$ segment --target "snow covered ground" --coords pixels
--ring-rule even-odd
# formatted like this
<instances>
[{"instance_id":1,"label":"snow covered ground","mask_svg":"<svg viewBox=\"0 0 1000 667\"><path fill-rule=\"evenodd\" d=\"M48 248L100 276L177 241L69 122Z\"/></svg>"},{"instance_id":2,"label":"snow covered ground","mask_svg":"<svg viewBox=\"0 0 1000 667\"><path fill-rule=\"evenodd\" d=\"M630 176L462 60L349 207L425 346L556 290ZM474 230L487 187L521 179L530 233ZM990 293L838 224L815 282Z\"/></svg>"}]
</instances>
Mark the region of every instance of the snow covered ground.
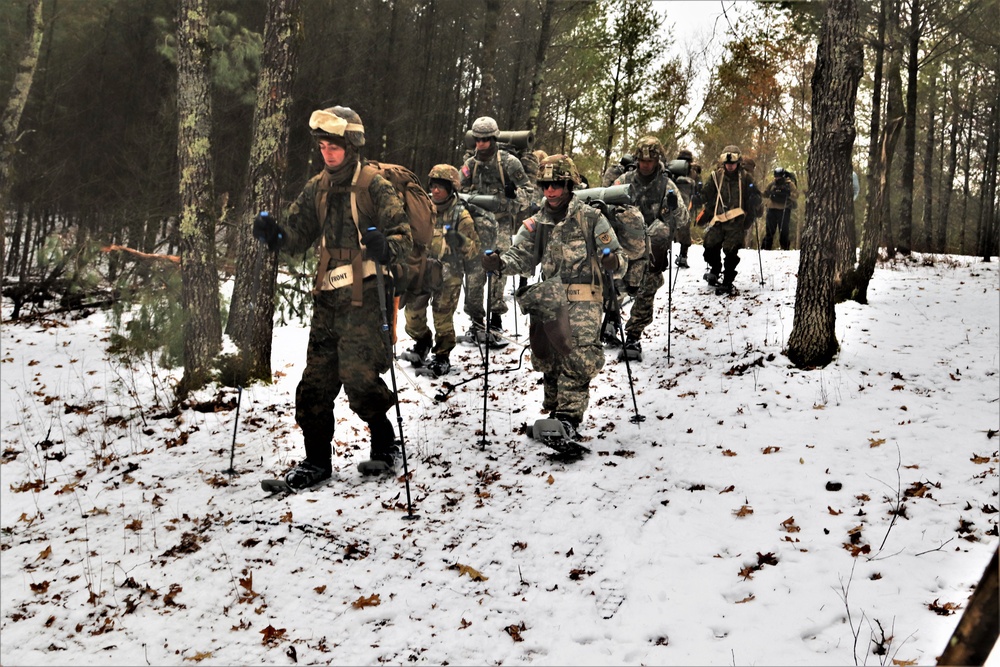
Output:
<instances>
[{"instance_id":1,"label":"snow covered ground","mask_svg":"<svg viewBox=\"0 0 1000 667\"><path fill-rule=\"evenodd\" d=\"M838 359L823 370L798 371L781 354L792 327L798 252L764 252L762 285L755 251L745 249L737 297L717 297L703 285L700 247L674 288L669 337L666 288L657 300L660 312L644 341L645 360L631 365L635 404L624 364L609 350L582 429L593 454L576 463L554 462L524 429L542 415L539 377L515 345L491 354L485 450L477 446L485 408L482 378L459 384L443 402L444 382L416 376L405 362L396 371L411 478L412 520L402 479L361 479L354 466L367 453L367 432L340 396L333 481L290 497L265 497L258 481L279 474L302 454L293 414L294 390L304 362L306 326L276 329L272 385L247 388L236 420L236 391L211 387L176 414L165 406L178 373L108 358L105 316L2 324L2 400L0 662L8 666L30 664L561 664L818 665L933 664L943 649L997 545L1000 324L998 265L970 258L922 256L878 266L868 305L837 305ZM459 346L448 381L457 385L482 368L476 348ZM234 429L236 474L228 474Z\"/></svg>"}]
</instances>

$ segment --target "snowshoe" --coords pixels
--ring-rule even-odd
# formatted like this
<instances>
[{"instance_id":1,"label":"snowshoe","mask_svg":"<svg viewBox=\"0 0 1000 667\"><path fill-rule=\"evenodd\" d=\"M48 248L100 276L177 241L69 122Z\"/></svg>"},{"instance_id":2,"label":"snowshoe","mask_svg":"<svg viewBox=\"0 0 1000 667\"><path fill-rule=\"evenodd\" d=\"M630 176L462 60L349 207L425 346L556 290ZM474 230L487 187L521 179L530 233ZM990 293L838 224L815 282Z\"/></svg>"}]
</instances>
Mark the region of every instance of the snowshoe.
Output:
<instances>
[{"instance_id":1,"label":"snowshoe","mask_svg":"<svg viewBox=\"0 0 1000 667\"><path fill-rule=\"evenodd\" d=\"M642 350L640 341L638 339L628 335L618 357L619 361L623 361L627 359L630 361L642 361Z\"/></svg>"},{"instance_id":2,"label":"snowshoe","mask_svg":"<svg viewBox=\"0 0 1000 667\"><path fill-rule=\"evenodd\" d=\"M430 334L425 337L418 339L410 349L405 351L400 354L400 358L409 362L416 368L422 368L425 364L432 344Z\"/></svg>"},{"instance_id":3,"label":"snowshoe","mask_svg":"<svg viewBox=\"0 0 1000 667\"><path fill-rule=\"evenodd\" d=\"M488 334L481 322L473 322L473 323L464 335L457 336L457 341L467 344L479 346L485 344L488 338Z\"/></svg>"},{"instance_id":4,"label":"snowshoe","mask_svg":"<svg viewBox=\"0 0 1000 667\"><path fill-rule=\"evenodd\" d=\"M440 377L449 373L451 369L450 361L448 357L443 355L437 355L424 367L416 370L417 376L424 376L436 378Z\"/></svg>"},{"instance_id":5,"label":"snowshoe","mask_svg":"<svg viewBox=\"0 0 1000 667\"><path fill-rule=\"evenodd\" d=\"M261 480L261 488L266 492L273 495L280 494L292 494L297 492L284 479L274 478Z\"/></svg>"},{"instance_id":6,"label":"snowshoe","mask_svg":"<svg viewBox=\"0 0 1000 667\"><path fill-rule=\"evenodd\" d=\"M357 466L358 471L364 475L384 475L393 474L397 466L400 459L400 451L398 447L394 445L391 450L384 452L371 452L371 458L365 461L361 461Z\"/></svg>"},{"instance_id":7,"label":"snowshoe","mask_svg":"<svg viewBox=\"0 0 1000 667\"><path fill-rule=\"evenodd\" d=\"M322 467L306 460L300 463L285 474L283 480L266 480L262 482L262 489L269 490L268 486L273 488L280 487L282 482L293 491L298 491L315 485L330 478L332 473L330 467ZM266 487L264 482L274 482Z\"/></svg>"},{"instance_id":8,"label":"snowshoe","mask_svg":"<svg viewBox=\"0 0 1000 667\"><path fill-rule=\"evenodd\" d=\"M718 285L719 278L719 274L709 270L703 275L703 279L707 282L709 286L714 286Z\"/></svg>"},{"instance_id":9,"label":"snowshoe","mask_svg":"<svg viewBox=\"0 0 1000 667\"><path fill-rule=\"evenodd\" d=\"M731 295L735 293L735 287L730 283L724 283L717 286L716 285L715 294L721 296L727 295Z\"/></svg>"},{"instance_id":10,"label":"snowshoe","mask_svg":"<svg viewBox=\"0 0 1000 667\"><path fill-rule=\"evenodd\" d=\"M688 260L686 255L678 255L676 258L676 268L688 268L689 266Z\"/></svg>"},{"instance_id":11,"label":"snowshoe","mask_svg":"<svg viewBox=\"0 0 1000 667\"><path fill-rule=\"evenodd\" d=\"M577 437L576 429L568 421L552 418L536 420L532 427L532 437L557 452L553 457L561 460L572 461L579 460L592 451L572 438Z\"/></svg>"}]
</instances>

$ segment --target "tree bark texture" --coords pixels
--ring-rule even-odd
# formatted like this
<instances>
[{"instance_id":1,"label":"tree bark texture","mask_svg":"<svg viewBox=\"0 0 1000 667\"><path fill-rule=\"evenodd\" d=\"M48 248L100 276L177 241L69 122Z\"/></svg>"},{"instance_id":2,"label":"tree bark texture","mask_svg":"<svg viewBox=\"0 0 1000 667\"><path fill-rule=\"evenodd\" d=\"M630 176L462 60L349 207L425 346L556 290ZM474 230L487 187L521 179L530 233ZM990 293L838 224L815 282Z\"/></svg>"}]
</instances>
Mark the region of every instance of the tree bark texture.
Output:
<instances>
[{"instance_id":1,"label":"tree bark texture","mask_svg":"<svg viewBox=\"0 0 1000 667\"><path fill-rule=\"evenodd\" d=\"M269 380L271 376L271 358L277 253L269 251L265 245L252 238L252 218L258 211L268 211L277 218L281 209L281 192L287 165L291 91L300 44L301 31L300 16L301 0L271 0L265 25L261 67L257 87L253 138L251 149L248 184L241 210L243 214L240 228L238 257L244 258L237 265L232 304L227 330L239 349L244 362L243 383L249 378Z\"/></svg>"},{"instance_id":2,"label":"tree bark texture","mask_svg":"<svg viewBox=\"0 0 1000 667\"><path fill-rule=\"evenodd\" d=\"M481 51L481 58L477 64L480 68L481 74L481 82L477 95L476 104L477 116L490 116L495 118L497 114L495 107L495 69L497 60L498 40L498 32L496 28L501 16L501 5L500 0L485 0L483 47Z\"/></svg>"},{"instance_id":3,"label":"tree bark texture","mask_svg":"<svg viewBox=\"0 0 1000 667\"><path fill-rule=\"evenodd\" d=\"M843 232L844 221L852 207L851 154L855 136L855 107L858 85L862 71L862 49L859 36L857 0L830 0L821 31L812 83L813 124L808 159L808 174L811 191L806 203L793 323L786 354L798 368L826 366L839 350L835 334L834 282L836 235Z\"/></svg>"},{"instance_id":4,"label":"tree bark texture","mask_svg":"<svg viewBox=\"0 0 1000 667\"><path fill-rule=\"evenodd\" d=\"M919 23L921 10L920 0L910 0L911 14L908 36L909 54L907 66L908 76L904 130L903 162L901 171L902 187L900 202L899 241L898 251L904 255L910 254L912 247L913 196L916 154L916 131L918 68L920 33Z\"/></svg>"},{"instance_id":5,"label":"tree bark texture","mask_svg":"<svg viewBox=\"0 0 1000 667\"><path fill-rule=\"evenodd\" d=\"M984 665L997 640L1000 621L1000 594L1000 562L996 549L991 559L972 595L960 620L937 664L942 665Z\"/></svg>"},{"instance_id":6,"label":"tree bark texture","mask_svg":"<svg viewBox=\"0 0 1000 667\"><path fill-rule=\"evenodd\" d=\"M214 238L215 231L210 141L211 102L207 67L209 54L208 33L209 25L208 0L180 0L177 35L178 57L178 145L179 191L181 202L180 228L182 268L182 299L186 315L184 327L184 375L178 388L177 396L180 401L190 392L203 386L209 379L213 361L221 348L221 324Z\"/></svg>"},{"instance_id":7,"label":"tree bark texture","mask_svg":"<svg viewBox=\"0 0 1000 667\"><path fill-rule=\"evenodd\" d=\"M30 0L27 10L31 20L31 27L25 43L21 59L18 64L7 105L0 120L0 276L6 275L6 214L13 173L13 164L21 119L34 78L44 33L42 0Z\"/></svg>"}]
</instances>

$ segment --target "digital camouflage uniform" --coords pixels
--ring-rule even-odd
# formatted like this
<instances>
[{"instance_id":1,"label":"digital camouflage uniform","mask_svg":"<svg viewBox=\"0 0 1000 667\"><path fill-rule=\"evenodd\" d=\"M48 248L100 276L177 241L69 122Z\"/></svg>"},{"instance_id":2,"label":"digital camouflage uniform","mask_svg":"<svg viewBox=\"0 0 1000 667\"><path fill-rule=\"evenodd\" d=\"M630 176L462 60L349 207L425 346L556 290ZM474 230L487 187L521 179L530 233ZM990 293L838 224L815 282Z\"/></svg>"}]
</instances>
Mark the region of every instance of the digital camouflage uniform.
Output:
<instances>
[{"instance_id":1,"label":"digital camouflage uniform","mask_svg":"<svg viewBox=\"0 0 1000 667\"><path fill-rule=\"evenodd\" d=\"M597 258L606 247L618 256L619 264L615 277L623 275L626 262L613 229L608 221L597 209L572 198L561 223L555 220L547 205L521 225L510 248L502 254L504 275L531 274L540 264L541 282L558 275L564 285L601 284L603 277ZM532 367L543 374L544 399L543 408L578 425L582 420L589 403L589 384L604 366L604 354L599 335L603 312L601 291L595 301L568 301L569 325L572 342L572 352L543 360L532 354Z\"/></svg>"},{"instance_id":2,"label":"digital camouflage uniform","mask_svg":"<svg viewBox=\"0 0 1000 667\"><path fill-rule=\"evenodd\" d=\"M394 395L379 375L389 370L389 355L382 332L382 315L376 277L372 275L363 279L362 305L352 305L352 285L321 290L315 295L304 371L296 391L296 420L303 433L307 460L329 470L334 429L334 402L343 386L351 408L372 429L373 445L392 446L392 427L385 414L395 402ZM302 253L325 237L326 246L333 254L328 265L330 269L352 263L349 259L338 259L337 255L348 255L360 251L359 233L352 216L349 186L353 168L342 168L337 171L347 179L338 185L336 177L327 199L327 211L322 226L316 208L316 196L323 174L311 179L288 210L283 226L285 237L283 249L291 254ZM412 247L411 231L401 198L388 180L376 175L372 180L368 191L377 213L376 219L362 219L357 222L362 230L373 226L385 233L390 249L390 263L409 254ZM387 426L389 442L376 443L376 437L384 437Z\"/></svg>"},{"instance_id":3,"label":"digital camouflage uniform","mask_svg":"<svg viewBox=\"0 0 1000 667\"><path fill-rule=\"evenodd\" d=\"M501 208L494 213L498 226L495 248L484 247L502 252L509 248L515 217L520 209L528 207L532 202L533 189L521 162L514 156L503 150L497 149L495 153L484 161L474 154L465 161L460 171L461 192L466 193L496 196L501 203ZM466 291L464 305L465 313L475 322L484 320L485 315L483 296L487 278L479 262L468 262L466 266ZM490 296L490 312L498 315L506 312L508 307L503 298L504 281L494 279Z\"/></svg>"},{"instance_id":4,"label":"digital camouflage uniform","mask_svg":"<svg viewBox=\"0 0 1000 667\"><path fill-rule=\"evenodd\" d=\"M632 203L639 208L642 213L647 229L658 219L665 223L671 234L675 234L678 228L688 224L688 211L678 193L678 207L671 211L667 207L667 195L669 191L681 192L660 163L651 177L643 177L638 170L629 171L615 181L614 185L629 185ZM635 294L628 321L624 328L627 338L638 340L652 321L656 292L665 284L662 272L654 269L648 257L630 262L624 280L627 291Z\"/></svg>"},{"instance_id":5,"label":"digital camouflage uniform","mask_svg":"<svg viewBox=\"0 0 1000 667\"><path fill-rule=\"evenodd\" d=\"M427 317L428 302L432 310L435 338L432 351L435 355L448 356L457 343L453 319L463 284L464 266L478 261L480 250L479 241L472 216L454 192L443 204L435 204L436 215L433 239L428 251L429 257L440 262L441 285L433 285L422 295L408 295L405 311L405 332L416 341L431 337ZM446 225L457 231L462 241L460 251L453 250L446 241Z\"/></svg>"},{"instance_id":6,"label":"digital camouflage uniform","mask_svg":"<svg viewBox=\"0 0 1000 667\"><path fill-rule=\"evenodd\" d=\"M731 286L737 274L736 267L740 261L738 253L744 246L745 233L759 213L761 199L751 175L740 166L730 173L722 166L712 172L706 180L702 190L705 204L704 217L712 221L704 236L704 257L710 272L717 278L721 276L723 285ZM717 216L723 216L737 208L743 209L744 213L727 220L719 220ZM722 258L723 250L725 254L724 265Z\"/></svg>"}]
</instances>

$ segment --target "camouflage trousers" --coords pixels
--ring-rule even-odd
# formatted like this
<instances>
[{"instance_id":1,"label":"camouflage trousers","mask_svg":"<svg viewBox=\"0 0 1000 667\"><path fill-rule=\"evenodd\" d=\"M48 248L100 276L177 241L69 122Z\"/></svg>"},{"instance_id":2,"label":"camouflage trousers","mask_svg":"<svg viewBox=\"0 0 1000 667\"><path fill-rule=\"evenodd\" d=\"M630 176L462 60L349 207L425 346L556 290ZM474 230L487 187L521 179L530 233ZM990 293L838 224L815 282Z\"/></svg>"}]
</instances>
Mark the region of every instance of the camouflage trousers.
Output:
<instances>
[{"instance_id":1,"label":"camouflage trousers","mask_svg":"<svg viewBox=\"0 0 1000 667\"><path fill-rule=\"evenodd\" d=\"M706 231L704 238L704 258L712 273L723 276L724 283L731 284L736 275L736 267L740 261L738 254L739 250L744 247L744 239L745 233L744 222L745 218L737 218L736 220L715 224ZM722 254L723 250L725 254L725 265L723 268Z\"/></svg>"},{"instance_id":2,"label":"camouflage trousers","mask_svg":"<svg viewBox=\"0 0 1000 667\"><path fill-rule=\"evenodd\" d=\"M441 289L428 294L408 298L405 310L405 331L412 339L417 340L430 335L430 330L428 326L427 307L431 307L435 336L435 340L432 352L436 355L448 356L456 344L456 335L453 318L457 308L462 287L462 278L453 276L445 279Z\"/></svg>"},{"instance_id":3,"label":"camouflage trousers","mask_svg":"<svg viewBox=\"0 0 1000 667\"><path fill-rule=\"evenodd\" d=\"M543 374L543 409L581 421L589 404L589 389L591 380L596 377L604 365L605 357L600 338L600 327L603 316L602 303L574 302L569 305L570 329L572 333L573 349L569 355L556 355L550 359L543 361L532 355L532 367Z\"/></svg>"},{"instance_id":4,"label":"camouflage trousers","mask_svg":"<svg viewBox=\"0 0 1000 667\"><path fill-rule=\"evenodd\" d=\"M485 317L484 296L487 281L487 277L481 263L481 256L475 259L465 262L465 287L464 312L474 321L483 321ZM500 314L507 313L508 307L504 299L504 290L507 282L505 278L495 276L490 285L489 296L490 312ZM512 221L509 216L498 217L498 231L494 249L496 253L501 254L510 248L512 236ZM484 246L483 251L491 248Z\"/></svg>"},{"instance_id":5,"label":"camouflage trousers","mask_svg":"<svg viewBox=\"0 0 1000 667\"><path fill-rule=\"evenodd\" d=\"M343 387L351 409L365 422L385 420L385 414L395 402L394 396L380 376L389 369L389 354L381 328L382 315L375 278L365 279L362 307L351 306L351 287L321 292L314 300L306 358L306 365L296 391L295 419L303 434L307 459L323 466L329 466L335 424L334 402Z\"/></svg>"},{"instance_id":6,"label":"camouflage trousers","mask_svg":"<svg viewBox=\"0 0 1000 667\"><path fill-rule=\"evenodd\" d=\"M630 264L627 277L631 279L633 285L638 282L638 290L635 294L634 301L631 307L629 318L624 328L627 337L640 338L643 332L653 321L655 298L658 291L665 283L663 273L653 270L646 259L642 259Z\"/></svg>"}]
</instances>

